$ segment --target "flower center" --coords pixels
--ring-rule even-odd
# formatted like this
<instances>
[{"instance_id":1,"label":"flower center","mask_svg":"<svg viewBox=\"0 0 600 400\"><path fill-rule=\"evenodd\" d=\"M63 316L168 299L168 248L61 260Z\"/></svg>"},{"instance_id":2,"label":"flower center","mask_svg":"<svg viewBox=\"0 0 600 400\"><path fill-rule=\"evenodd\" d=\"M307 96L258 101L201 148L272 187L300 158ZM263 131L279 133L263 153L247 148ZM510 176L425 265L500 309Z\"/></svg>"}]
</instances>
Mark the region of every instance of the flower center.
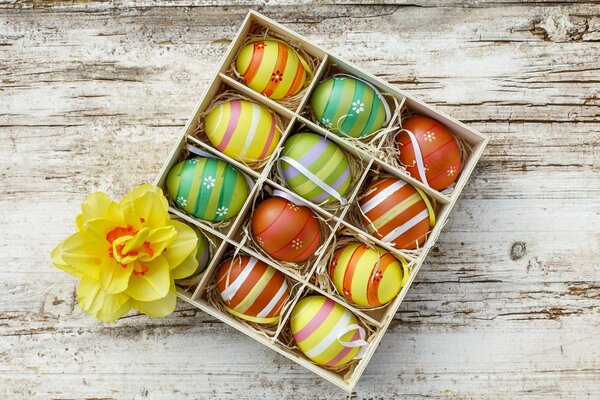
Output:
<instances>
[{"instance_id":1,"label":"flower center","mask_svg":"<svg viewBox=\"0 0 600 400\"><path fill-rule=\"evenodd\" d=\"M106 234L106 239L112 246L108 249L108 253L122 268L126 268L129 264L133 264L133 275L143 275L148 271L149 267L140 261L140 258L147 256L153 256L153 251L147 239L151 230L145 226L137 232L131 225L126 227L117 227Z\"/></svg>"}]
</instances>

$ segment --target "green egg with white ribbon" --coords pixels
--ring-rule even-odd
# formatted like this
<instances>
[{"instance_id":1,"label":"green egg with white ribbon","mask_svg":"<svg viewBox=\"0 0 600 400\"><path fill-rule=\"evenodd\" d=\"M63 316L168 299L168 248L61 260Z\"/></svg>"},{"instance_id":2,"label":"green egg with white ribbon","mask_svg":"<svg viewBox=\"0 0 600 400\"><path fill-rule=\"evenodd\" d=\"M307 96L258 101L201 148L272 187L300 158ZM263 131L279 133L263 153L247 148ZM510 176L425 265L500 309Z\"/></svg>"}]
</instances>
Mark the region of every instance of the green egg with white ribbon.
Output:
<instances>
[{"instance_id":1,"label":"green egg with white ribbon","mask_svg":"<svg viewBox=\"0 0 600 400\"><path fill-rule=\"evenodd\" d=\"M279 175L290 189L302 197L316 204L324 204L338 201L342 205L347 203L345 196L349 189L352 179L352 173L349 161L345 153L334 143L320 135L308 132L303 132L292 135L285 142L277 166Z\"/></svg>"},{"instance_id":2,"label":"green egg with white ribbon","mask_svg":"<svg viewBox=\"0 0 600 400\"><path fill-rule=\"evenodd\" d=\"M388 104L378 89L367 81L345 74L338 74L319 83L312 94L310 100L310 104L314 115L318 123L325 128L341 136L348 136L356 138L360 138L368 136L387 126L391 118L391 112Z\"/></svg>"}]
</instances>

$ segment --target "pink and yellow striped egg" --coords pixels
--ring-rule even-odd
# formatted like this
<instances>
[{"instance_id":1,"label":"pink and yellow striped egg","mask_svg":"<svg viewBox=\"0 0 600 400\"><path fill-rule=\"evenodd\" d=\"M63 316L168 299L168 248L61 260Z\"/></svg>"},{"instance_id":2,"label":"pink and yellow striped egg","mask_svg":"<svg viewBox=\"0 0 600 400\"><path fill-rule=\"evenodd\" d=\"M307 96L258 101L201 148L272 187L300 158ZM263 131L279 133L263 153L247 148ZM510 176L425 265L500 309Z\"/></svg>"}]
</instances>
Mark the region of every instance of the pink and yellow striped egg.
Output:
<instances>
[{"instance_id":1,"label":"pink and yellow striped egg","mask_svg":"<svg viewBox=\"0 0 600 400\"><path fill-rule=\"evenodd\" d=\"M347 309L330 299L320 295L314 295L303 298L297 303L292 312L290 321L292 334L299 348L309 359L318 364L331 367L341 366L348 363L358 354L360 346L350 345L364 339L361 334L357 318Z\"/></svg>"},{"instance_id":2,"label":"pink and yellow striped egg","mask_svg":"<svg viewBox=\"0 0 600 400\"><path fill-rule=\"evenodd\" d=\"M282 134L277 125L276 117L266 108L253 102L242 100L233 100L215 106L206 116L204 123L204 130L213 146L223 153L239 161L248 162L263 160L272 154Z\"/></svg>"},{"instance_id":3,"label":"pink and yellow striped egg","mask_svg":"<svg viewBox=\"0 0 600 400\"><path fill-rule=\"evenodd\" d=\"M265 39L249 43L240 50L236 60L236 69L250 88L272 99L283 99L297 94L305 85L307 73L310 74L310 69L306 62L293 48L278 40L270 39Z\"/></svg>"}]
</instances>

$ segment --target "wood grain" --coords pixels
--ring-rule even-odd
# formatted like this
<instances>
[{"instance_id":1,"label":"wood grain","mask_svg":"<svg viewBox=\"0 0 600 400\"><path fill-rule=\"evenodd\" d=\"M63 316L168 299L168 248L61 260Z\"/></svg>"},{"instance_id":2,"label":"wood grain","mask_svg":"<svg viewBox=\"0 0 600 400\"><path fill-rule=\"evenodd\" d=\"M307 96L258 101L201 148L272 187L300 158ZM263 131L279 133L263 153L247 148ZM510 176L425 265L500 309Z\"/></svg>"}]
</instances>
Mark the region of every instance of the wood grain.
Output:
<instances>
[{"instance_id":1,"label":"wood grain","mask_svg":"<svg viewBox=\"0 0 600 400\"><path fill-rule=\"evenodd\" d=\"M600 271L600 178L600 6L591 2L481 1L416 1L409 4L352 6L342 2L303 3L286 0L257 4L254 8L493 137L488 149L376 354L351 398L385 399L398 398L487 399L598 398L600 394ZM239 398L346 398L341 391L228 327L182 303L174 315L158 320L134 314L114 324L100 324L82 315L74 299L75 281L49 264L49 250L73 229L73 218L83 197L98 189L118 197L135 185L153 179L248 9L248 2L216 0L207 5L199 1L1 1L0 10L0 397L10 399Z\"/></svg>"}]
</instances>

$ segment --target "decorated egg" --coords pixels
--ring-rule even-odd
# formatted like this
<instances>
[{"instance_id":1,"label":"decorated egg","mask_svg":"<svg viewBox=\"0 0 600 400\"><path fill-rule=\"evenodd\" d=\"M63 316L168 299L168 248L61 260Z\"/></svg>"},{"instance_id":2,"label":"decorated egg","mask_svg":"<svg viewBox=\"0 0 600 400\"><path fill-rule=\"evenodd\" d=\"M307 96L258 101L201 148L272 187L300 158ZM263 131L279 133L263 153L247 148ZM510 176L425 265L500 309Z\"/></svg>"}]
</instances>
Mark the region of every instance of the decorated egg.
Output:
<instances>
[{"instance_id":1,"label":"decorated egg","mask_svg":"<svg viewBox=\"0 0 600 400\"><path fill-rule=\"evenodd\" d=\"M198 218L210 221L223 221L236 216L241 209L249 193L248 183L243 175L236 169L222 160L206 157L194 157L179 163L172 168L167 177L167 191L178 207Z\"/></svg>"},{"instance_id":2,"label":"decorated egg","mask_svg":"<svg viewBox=\"0 0 600 400\"><path fill-rule=\"evenodd\" d=\"M272 39L264 39L255 41L244 46L238 54L236 61L236 68L246 84L254 90L272 99L283 99L295 95L303 88L306 81L307 74L311 74L310 68L304 59L291 47L280 40Z\"/></svg>"},{"instance_id":3,"label":"decorated egg","mask_svg":"<svg viewBox=\"0 0 600 400\"><path fill-rule=\"evenodd\" d=\"M228 312L242 319L261 324L272 324L278 322L282 308L289 295L289 289L284 274L256 258L248 256L239 256L224 261L220 266L216 277L217 289L225 305Z\"/></svg>"},{"instance_id":4,"label":"decorated egg","mask_svg":"<svg viewBox=\"0 0 600 400\"><path fill-rule=\"evenodd\" d=\"M205 269L208 264L210 256L210 250L208 241L206 237L199 228L191 224L187 224L193 231L197 239L197 244L194 262L184 262L170 272L174 279L181 279L190 278L198 275ZM178 221L171 221L177 223L182 223ZM168 251L165 255L169 257Z\"/></svg>"},{"instance_id":5,"label":"decorated egg","mask_svg":"<svg viewBox=\"0 0 600 400\"><path fill-rule=\"evenodd\" d=\"M352 178L349 162L344 152L332 142L317 134L304 132L295 134L285 141L278 166L281 178L286 182L287 186L297 194L310 201L317 204L335 201L345 202L344 196L349 189Z\"/></svg>"},{"instance_id":6,"label":"decorated egg","mask_svg":"<svg viewBox=\"0 0 600 400\"><path fill-rule=\"evenodd\" d=\"M389 242L394 247L400 249L413 249L423 244L429 231L435 225L435 214L427 196L420 190L405 182L394 178L385 178L375 180L365 188L363 197L359 203L364 222L368 229L369 233L385 242Z\"/></svg>"},{"instance_id":7,"label":"decorated egg","mask_svg":"<svg viewBox=\"0 0 600 400\"><path fill-rule=\"evenodd\" d=\"M318 364L333 367L341 366L348 363L358 355L360 348L369 345L365 340L365 330L360 326L356 317L348 310L334 301L324 296L314 295L301 299L295 306L291 314L290 324L292 333L298 347L309 359Z\"/></svg>"},{"instance_id":8,"label":"decorated egg","mask_svg":"<svg viewBox=\"0 0 600 400\"><path fill-rule=\"evenodd\" d=\"M361 306L370 307L380 306L390 301L397 296L403 285L404 271L399 261L390 253L380 248L370 248L362 243L352 243L337 250L329 266L328 273L337 290L348 300Z\"/></svg>"},{"instance_id":9,"label":"decorated egg","mask_svg":"<svg viewBox=\"0 0 600 400\"><path fill-rule=\"evenodd\" d=\"M419 115L408 118L402 122L403 129L398 134L396 138L400 161L405 165L410 175L434 189L443 190L449 187L457 180L462 167L460 146L455 136L444 126L435 120Z\"/></svg>"},{"instance_id":10,"label":"decorated egg","mask_svg":"<svg viewBox=\"0 0 600 400\"><path fill-rule=\"evenodd\" d=\"M225 154L237 160L244 162L251 162L265 159L273 152L281 136L281 132L277 126L275 116L266 108L253 102L241 100L233 100L215 106L206 116L204 124L205 132L213 146Z\"/></svg>"},{"instance_id":11,"label":"decorated egg","mask_svg":"<svg viewBox=\"0 0 600 400\"><path fill-rule=\"evenodd\" d=\"M312 211L307 207L299 205L281 197L273 197L262 201L257 206L252 217L252 232L260 247L270 256L278 260L292 262L303 262L312 256L321 243L321 232L319 224Z\"/></svg>"},{"instance_id":12,"label":"decorated egg","mask_svg":"<svg viewBox=\"0 0 600 400\"><path fill-rule=\"evenodd\" d=\"M380 92L373 86L359 79L346 75L336 75L319 83L311 96L310 105L319 124L337 134L342 136L363 137L375 132L385 126L391 118L391 113L388 105Z\"/></svg>"}]
</instances>

